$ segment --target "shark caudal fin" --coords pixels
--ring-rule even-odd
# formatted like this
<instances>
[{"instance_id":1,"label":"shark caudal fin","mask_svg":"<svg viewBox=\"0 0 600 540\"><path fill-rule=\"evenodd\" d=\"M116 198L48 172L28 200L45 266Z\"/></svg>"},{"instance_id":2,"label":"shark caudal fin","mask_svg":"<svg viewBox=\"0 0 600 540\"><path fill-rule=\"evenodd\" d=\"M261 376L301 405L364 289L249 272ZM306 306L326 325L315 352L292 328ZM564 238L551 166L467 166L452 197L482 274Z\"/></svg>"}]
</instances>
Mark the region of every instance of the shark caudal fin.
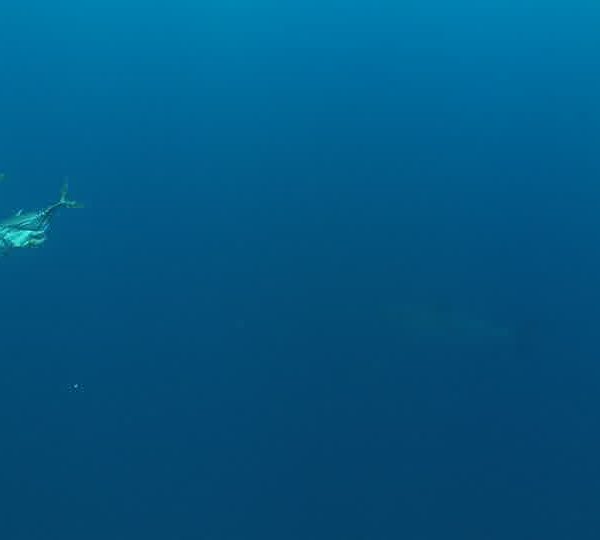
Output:
<instances>
[{"instance_id":1,"label":"shark caudal fin","mask_svg":"<svg viewBox=\"0 0 600 540\"><path fill-rule=\"evenodd\" d=\"M69 208L81 208L84 206L83 204L68 198L68 183L66 180L61 188L59 204L62 206Z\"/></svg>"}]
</instances>

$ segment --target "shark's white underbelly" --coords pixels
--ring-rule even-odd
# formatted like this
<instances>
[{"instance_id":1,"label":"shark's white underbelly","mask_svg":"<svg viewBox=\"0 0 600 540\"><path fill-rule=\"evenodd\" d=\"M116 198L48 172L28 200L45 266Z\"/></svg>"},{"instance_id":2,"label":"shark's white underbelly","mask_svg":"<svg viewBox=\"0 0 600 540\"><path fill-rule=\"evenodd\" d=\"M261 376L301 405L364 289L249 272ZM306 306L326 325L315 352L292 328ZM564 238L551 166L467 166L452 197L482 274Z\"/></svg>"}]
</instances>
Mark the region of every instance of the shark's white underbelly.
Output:
<instances>
[{"instance_id":1,"label":"shark's white underbelly","mask_svg":"<svg viewBox=\"0 0 600 540\"><path fill-rule=\"evenodd\" d=\"M0 250L5 252L15 248L36 247L44 243L46 239L46 234L45 229L37 230L25 230L4 226L0 226Z\"/></svg>"}]
</instances>

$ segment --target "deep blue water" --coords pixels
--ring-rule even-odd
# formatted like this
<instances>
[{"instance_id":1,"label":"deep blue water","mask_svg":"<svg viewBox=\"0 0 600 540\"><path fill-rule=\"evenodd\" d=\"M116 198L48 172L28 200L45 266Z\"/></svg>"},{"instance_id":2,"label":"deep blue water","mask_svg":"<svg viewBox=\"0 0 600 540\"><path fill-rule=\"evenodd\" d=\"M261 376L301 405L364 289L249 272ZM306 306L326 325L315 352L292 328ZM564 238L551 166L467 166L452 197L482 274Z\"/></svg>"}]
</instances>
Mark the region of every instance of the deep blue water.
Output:
<instances>
[{"instance_id":1,"label":"deep blue water","mask_svg":"<svg viewBox=\"0 0 600 540\"><path fill-rule=\"evenodd\" d=\"M8 179L0 185L2 215L54 202L65 175L85 210L66 210L55 220L46 246L1 258L0 441L0 538L8 540L201 539L596 539L600 533L600 421L600 182L600 8L593 2L372 2L231 0L144 5L111 1L23 3L0 7L0 169Z\"/></svg>"}]
</instances>

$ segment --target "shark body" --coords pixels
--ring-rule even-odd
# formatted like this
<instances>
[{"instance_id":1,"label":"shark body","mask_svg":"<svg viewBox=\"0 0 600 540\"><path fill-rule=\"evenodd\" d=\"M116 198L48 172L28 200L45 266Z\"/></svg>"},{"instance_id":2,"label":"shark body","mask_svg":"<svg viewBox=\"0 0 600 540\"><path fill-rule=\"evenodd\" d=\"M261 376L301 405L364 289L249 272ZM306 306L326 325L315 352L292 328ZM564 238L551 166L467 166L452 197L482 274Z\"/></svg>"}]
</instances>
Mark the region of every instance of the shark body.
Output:
<instances>
[{"instance_id":1,"label":"shark body","mask_svg":"<svg viewBox=\"0 0 600 540\"><path fill-rule=\"evenodd\" d=\"M509 345L515 343L518 337L518 333L515 329L496 324L492 321L477 316L467 311L456 310L450 307L425 304L409 304L397 308L394 319L398 334L407 342L449 346L454 345Z\"/></svg>"},{"instance_id":2,"label":"shark body","mask_svg":"<svg viewBox=\"0 0 600 540\"><path fill-rule=\"evenodd\" d=\"M77 208L82 206L82 205L68 198L68 189L67 184L64 184L58 201L41 210L26 212L21 210L14 215L4 220L0 221L0 253L5 254L16 248L28 248L41 246L46 240L46 233L51 222L57 211L61 208Z\"/></svg>"}]
</instances>

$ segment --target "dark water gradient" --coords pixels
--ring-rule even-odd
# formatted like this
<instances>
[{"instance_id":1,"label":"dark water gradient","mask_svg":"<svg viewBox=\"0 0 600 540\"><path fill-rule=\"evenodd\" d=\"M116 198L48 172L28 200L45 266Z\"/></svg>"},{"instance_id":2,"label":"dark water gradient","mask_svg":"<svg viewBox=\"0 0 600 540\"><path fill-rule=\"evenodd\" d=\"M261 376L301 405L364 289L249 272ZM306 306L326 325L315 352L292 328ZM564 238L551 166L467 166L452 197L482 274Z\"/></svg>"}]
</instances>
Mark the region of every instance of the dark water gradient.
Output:
<instances>
[{"instance_id":1,"label":"dark water gradient","mask_svg":"<svg viewBox=\"0 0 600 540\"><path fill-rule=\"evenodd\" d=\"M72 195L87 202L86 210L62 213L45 248L0 260L2 286L0 388L0 537L7 540L132 539L557 539L598 537L600 349L598 343L600 284L599 36L600 8L593 2L241 2L173 2L166 6L116 2L22 3L0 7L0 168L9 178L0 188L2 213L53 201L64 175L71 177ZM399 328L399 310L413 302L454 309L515 330L516 343L406 343Z\"/></svg>"}]
</instances>

